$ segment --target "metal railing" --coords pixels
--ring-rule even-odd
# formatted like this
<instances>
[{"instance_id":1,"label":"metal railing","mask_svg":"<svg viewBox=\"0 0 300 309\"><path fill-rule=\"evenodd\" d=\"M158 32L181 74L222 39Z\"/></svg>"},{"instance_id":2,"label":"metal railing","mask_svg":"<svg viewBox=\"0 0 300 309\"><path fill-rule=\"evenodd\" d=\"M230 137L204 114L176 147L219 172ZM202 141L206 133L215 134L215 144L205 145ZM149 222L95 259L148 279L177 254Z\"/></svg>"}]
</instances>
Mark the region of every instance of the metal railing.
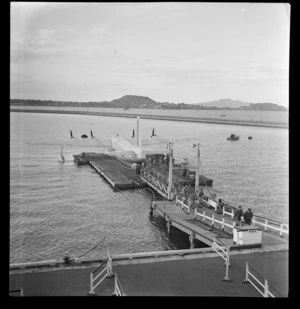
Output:
<instances>
[{"instance_id":1,"label":"metal railing","mask_svg":"<svg viewBox=\"0 0 300 309\"><path fill-rule=\"evenodd\" d=\"M168 193L168 191L165 184L161 183L158 179L143 169L141 169L141 176L142 176L147 180L153 184L155 186L166 194Z\"/></svg>"},{"instance_id":2,"label":"metal railing","mask_svg":"<svg viewBox=\"0 0 300 309\"><path fill-rule=\"evenodd\" d=\"M251 284L262 296L266 298L269 297L274 297L272 298L279 297L283 297L268 281L265 277L256 270L247 262L246 263L246 277L243 283L251 283ZM256 276L254 274L255 272Z\"/></svg>"},{"instance_id":3,"label":"metal railing","mask_svg":"<svg viewBox=\"0 0 300 309\"><path fill-rule=\"evenodd\" d=\"M111 278L115 275L114 274L112 270L112 258L107 248L107 253L108 257L107 258L97 269L90 273L90 290L88 294L95 294L94 289L106 278ZM100 272L96 275L95 276L96 272L105 264L106 264L105 268ZM95 282L98 280L98 281L96 284Z\"/></svg>"},{"instance_id":4,"label":"metal railing","mask_svg":"<svg viewBox=\"0 0 300 309\"><path fill-rule=\"evenodd\" d=\"M117 296L126 296L126 294L124 292L120 282L118 278L117 274L115 274L115 278L114 291L112 295Z\"/></svg>"},{"instance_id":5,"label":"metal railing","mask_svg":"<svg viewBox=\"0 0 300 309\"><path fill-rule=\"evenodd\" d=\"M229 254L230 250L230 246L226 246L219 240L223 245L223 247L218 244L217 244L216 240L216 236L214 236L213 246L212 247L218 254L221 258L225 260L226 271L225 276L222 280L227 282L231 281L228 275L228 269L230 265L230 258ZM226 248L226 250L223 249Z\"/></svg>"}]
</instances>

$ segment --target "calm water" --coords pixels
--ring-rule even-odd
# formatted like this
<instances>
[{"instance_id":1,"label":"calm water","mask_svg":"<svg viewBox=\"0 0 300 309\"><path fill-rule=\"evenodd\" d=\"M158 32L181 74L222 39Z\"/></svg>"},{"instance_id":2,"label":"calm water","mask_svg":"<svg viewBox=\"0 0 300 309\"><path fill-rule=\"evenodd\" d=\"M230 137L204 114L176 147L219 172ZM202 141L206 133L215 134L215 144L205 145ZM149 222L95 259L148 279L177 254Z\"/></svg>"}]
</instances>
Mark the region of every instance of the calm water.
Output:
<instances>
[{"instance_id":1,"label":"calm water","mask_svg":"<svg viewBox=\"0 0 300 309\"><path fill-rule=\"evenodd\" d=\"M85 151L100 151L103 143L107 143L112 134L119 133L125 137L131 137L136 120L123 118L71 115L16 113L11 112L10 149L10 263L62 258L65 254L76 258L94 247L104 236L113 254L120 253L189 248L188 236L176 231L169 238L163 220L157 216L152 219L148 216L151 196L147 190L142 189L131 191L115 191L89 166L77 167L73 161L73 155ZM196 148L192 148L192 142L201 142L201 167L203 174L214 179L214 189L219 191L224 198L234 204L239 203L245 208L251 206L256 214L282 221L288 222L288 129L263 128L209 124L161 121L141 119L142 138L149 138L153 127L158 135L174 139L174 157L179 160L187 156L192 163L196 156ZM104 254L104 247L100 247L85 256L96 257ZM91 128L96 139L81 140L79 136L84 133L88 134ZM232 142L225 140L232 132L240 135L240 141ZM58 162L60 146L64 146L65 163ZM78 138L70 140L69 135L70 128ZM194 136L194 141L184 141L184 138ZM164 143L155 148L166 149ZM253 136L253 140L247 140L249 135Z\"/></svg>"}]
</instances>

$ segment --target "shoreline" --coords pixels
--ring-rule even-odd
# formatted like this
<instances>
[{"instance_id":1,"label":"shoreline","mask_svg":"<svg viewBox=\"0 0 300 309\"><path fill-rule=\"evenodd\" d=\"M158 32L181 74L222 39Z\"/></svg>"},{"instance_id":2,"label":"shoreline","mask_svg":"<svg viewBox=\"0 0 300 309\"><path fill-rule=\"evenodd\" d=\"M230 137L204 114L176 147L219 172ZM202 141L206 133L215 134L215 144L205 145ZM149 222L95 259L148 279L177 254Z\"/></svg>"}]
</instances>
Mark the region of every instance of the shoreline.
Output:
<instances>
[{"instance_id":1,"label":"shoreline","mask_svg":"<svg viewBox=\"0 0 300 309\"><path fill-rule=\"evenodd\" d=\"M98 112L76 111L49 110L29 109L16 109L11 107L10 112L38 113L66 114L88 115L97 116L116 117L135 118L139 116L144 119L160 120L173 121L192 122L205 123L217 124L234 125L249 126L262 127L279 128L283 128L288 129L290 125L283 123L278 123L255 121L234 120L230 120L210 118L185 117L181 117L160 115L149 115L140 113L138 114L128 114L109 112Z\"/></svg>"}]
</instances>

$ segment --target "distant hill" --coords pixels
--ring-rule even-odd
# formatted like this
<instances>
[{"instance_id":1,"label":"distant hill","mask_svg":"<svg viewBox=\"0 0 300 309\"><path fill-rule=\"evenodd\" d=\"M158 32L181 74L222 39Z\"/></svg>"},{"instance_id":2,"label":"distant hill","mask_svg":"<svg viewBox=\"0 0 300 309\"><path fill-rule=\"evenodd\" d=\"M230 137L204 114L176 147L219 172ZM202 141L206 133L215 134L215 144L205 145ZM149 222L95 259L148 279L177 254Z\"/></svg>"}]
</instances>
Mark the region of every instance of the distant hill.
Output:
<instances>
[{"instance_id":1,"label":"distant hill","mask_svg":"<svg viewBox=\"0 0 300 309\"><path fill-rule=\"evenodd\" d=\"M251 103L247 106L242 107L242 109L249 110L260 110L277 111L285 111L288 109L283 106L278 105L273 103L257 103L255 104Z\"/></svg>"},{"instance_id":2,"label":"distant hill","mask_svg":"<svg viewBox=\"0 0 300 309\"><path fill-rule=\"evenodd\" d=\"M112 100L108 104L108 106L118 107L137 108L154 108L159 105L159 103L145 96L130 95L126 95L122 97L121 98Z\"/></svg>"},{"instance_id":3,"label":"distant hill","mask_svg":"<svg viewBox=\"0 0 300 309\"><path fill-rule=\"evenodd\" d=\"M10 104L13 106L46 106L69 107L94 107L119 108L128 109L132 108L136 109L140 108L147 109L187 109L208 110L231 109L254 110L258 110L283 111L287 111L287 108L273 103L255 103L257 104L243 102L236 100L226 99L222 99L214 101L194 104L178 103L178 104L166 102L157 102L145 96L131 95L125 95L125 96L111 101L85 102L57 101L46 100L16 99L10 99Z\"/></svg>"},{"instance_id":4,"label":"distant hill","mask_svg":"<svg viewBox=\"0 0 300 309\"><path fill-rule=\"evenodd\" d=\"M233 108L239 108L242 106L248 106L249 104L250 103L242 102L237 100L233 100L229 98L224 98L226 99L222 99L208 102L200 103L195 104L197 105L209 107L226 108L224 107Z\"/></svg>"}]
</instances>

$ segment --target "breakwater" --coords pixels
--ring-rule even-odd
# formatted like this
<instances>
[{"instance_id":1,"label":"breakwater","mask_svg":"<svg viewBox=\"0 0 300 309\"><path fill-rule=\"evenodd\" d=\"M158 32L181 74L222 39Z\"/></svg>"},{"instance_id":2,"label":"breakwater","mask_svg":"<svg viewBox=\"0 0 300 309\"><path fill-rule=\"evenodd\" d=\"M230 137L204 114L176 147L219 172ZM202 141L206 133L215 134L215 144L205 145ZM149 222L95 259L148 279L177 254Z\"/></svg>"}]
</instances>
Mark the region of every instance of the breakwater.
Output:
<instances>
[{"instance_id":1,"label":"breakwater","mask_svg":"<svg viewBox=\"0 0 300 309\"><path fill-rule=\"evenodd\" d=\"M30 109L22 109L10 107L10 111L13 112L40 113L68 114L90 115L97 116L116 117L135 118L139 116L144 119L162 120L171 121L196 122L202 123L221 124L231 125L252 126L262 127L283 128L289 128L289 125L287 123L258 121L250 120L231 120L213 118L191 117L178 116L156 115L152 115L140 113L138 114L135 113L101 112L63 110L52 110Z\"/></svg>"}]
</instances>

